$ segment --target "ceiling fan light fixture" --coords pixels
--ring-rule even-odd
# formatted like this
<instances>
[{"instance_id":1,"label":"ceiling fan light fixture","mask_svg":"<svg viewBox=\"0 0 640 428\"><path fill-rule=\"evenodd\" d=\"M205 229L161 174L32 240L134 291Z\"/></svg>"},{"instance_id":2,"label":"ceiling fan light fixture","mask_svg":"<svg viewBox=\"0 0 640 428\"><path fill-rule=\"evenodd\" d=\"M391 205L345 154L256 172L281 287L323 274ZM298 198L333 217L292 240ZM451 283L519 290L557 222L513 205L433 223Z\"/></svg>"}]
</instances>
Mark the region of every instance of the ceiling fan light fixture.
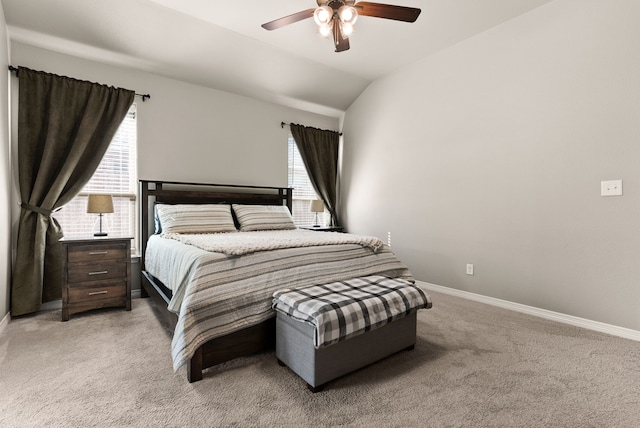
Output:
<instances>
[{"instance_id":1,"label":"ceiling fan light fixture","mask_svg":"<svg viewBox=\"0 0 640 428\"><path fill-rule=\"evenodd\" d=\"M324 5L326 6L321 6L315 9L313 16L316 23L319 27L329 24L333 18L334 11L331 7Z\"/></svg>"},{"instance_id":2,"label":"ceiling fan light fixture","mask_svg":"<svg viewBox=\"0 0 640 428\"><path fill-rule=\"evenodd\" d=\"M318 34L327 39L332 36L336 52L342 52L350 49L349 37L354 31L354 27L359 15L411 23L416 21L422 10L418 8L392 5L367 1L347 0L316 0L317 7L312 7L287 16L262 24L263 28L270 31L313 17L318 29Z\"/></svg>"},{"instance_id":3,"label":"ceiling fan light fixture","mask_svg":"<svg viewBox=\"0 0 640 428\"><path fill-rule=\"evenodd\" d=\"M357 11L355 7L347 5L342 5L338 10L338 15L343 24L347 24L354 25L358 17Z\"/></svg>"},{"instance_id":4,"label":"ceiling fan light fixture","mask_svg":"<svg viewBox=\"0 0 640 428\"><path fill-rule=\"evenodd\" d=\"M330 24L332 23L326 23L328 24L319 25L318 28L318 32L322 37L327 38L331 35L333 27L334 26Z\"/></svg>"},{"instance_id":5,"label":"ceiling fan light fixture","mask_svg":"<svg viewBox=\"0 0 640 428\"><path fill-rule=\"evenodd\" d=\"M340 26L342 34L344 38L347 38L353 33L354 29L353 25L349 23L345 22L340 22Z\"/></svg>"}]
</instances>

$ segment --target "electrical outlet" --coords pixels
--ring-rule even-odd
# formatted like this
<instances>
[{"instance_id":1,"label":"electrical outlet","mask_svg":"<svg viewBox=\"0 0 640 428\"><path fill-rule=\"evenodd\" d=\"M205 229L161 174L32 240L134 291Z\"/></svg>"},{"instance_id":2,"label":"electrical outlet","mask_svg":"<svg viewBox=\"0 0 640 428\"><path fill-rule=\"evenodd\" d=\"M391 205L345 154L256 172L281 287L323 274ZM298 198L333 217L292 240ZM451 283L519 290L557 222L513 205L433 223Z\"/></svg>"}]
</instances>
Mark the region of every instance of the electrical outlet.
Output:
<instances>
[{"instance_id":1,"label":"electrical outlet","mask_svg":"<svg viewBox=\"0 0 640 428\"><path fill-rule=\"evenodd\" d=\"M622 196L622 180L610 180L608 181L601 181L601 196Z\"/></svg>"},{"instance_id":2,"label":"electrical outlet","mask_svg":"<svg viewBox=\"0 0 640 428\"><path fill-rule=\"evenodd\" d=\"M474 275L474 265L472 264L467 264L466 267L466 274L469 275Z\"/></svg>"}]
</instances>

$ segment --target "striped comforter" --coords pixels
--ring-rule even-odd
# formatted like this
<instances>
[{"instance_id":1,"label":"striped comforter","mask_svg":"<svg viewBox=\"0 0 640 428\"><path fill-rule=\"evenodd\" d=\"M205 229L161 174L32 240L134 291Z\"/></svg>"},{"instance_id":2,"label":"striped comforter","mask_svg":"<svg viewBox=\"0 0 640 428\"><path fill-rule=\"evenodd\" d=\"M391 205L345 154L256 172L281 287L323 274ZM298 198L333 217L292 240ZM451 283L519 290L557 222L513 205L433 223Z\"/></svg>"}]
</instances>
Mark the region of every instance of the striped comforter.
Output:
<instances>
[{"instance_id":1,"label":"striped comforter","mask_svg":"<svg viewBox=\"0 0 640 428\"><path fill-rule=\"evenodd\" d=\"M192 357L196 349L207 341L260 323L276 315L271 306L273 293L281 289L326 283L376 274L414 281L409 270L386 246L375 252L370 248L355 244L309 246L258 252L241 256L232 256L201 250L174 240L152 236L148 243L145 258L145 267L147 271L172 289L174 294L168 309L178 313L178 320L172 342L173 365L176 370ZM212 234L210 238L215 239L216 234ZM323 232L314 232L320 236Z\"/></svg>"}]
</instances>

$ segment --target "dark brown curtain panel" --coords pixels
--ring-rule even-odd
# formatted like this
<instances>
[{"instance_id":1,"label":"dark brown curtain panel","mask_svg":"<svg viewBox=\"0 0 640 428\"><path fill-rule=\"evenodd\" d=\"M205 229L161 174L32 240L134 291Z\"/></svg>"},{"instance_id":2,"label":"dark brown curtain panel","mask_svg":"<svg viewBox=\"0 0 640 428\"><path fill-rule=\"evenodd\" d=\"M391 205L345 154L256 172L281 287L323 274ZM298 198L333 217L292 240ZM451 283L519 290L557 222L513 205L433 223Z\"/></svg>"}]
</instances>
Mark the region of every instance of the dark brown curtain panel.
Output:
<instances>
[{"instance_id":1,"label":"dark brown curtain panel","mask_svg":"<svg viewBox=\"0 0 640 428\"><path fill-rule=\"evenodd\" d=\"M291 123L290 129L308 173L311 182L316 192L324 202L325 206L330 213L332 225L339 225L336 203L336 186L339 150L339 132L323 130Z\"/></svg>"},{"instance_id":2,"label":"dark brown curtain panel","mask_svg":"<svg viewBox=\"0 0 640 428\"><path fill-rule=\"evenodd\" d=\"M16 254L11 291L11 316L23 315L39 310L41 303L60 298L62 279L61 247L58 241L62 236L60 225L51 215L53 211L67 203L78 194L94 173L134 99L135 92L32 70L20 66L19 71L18 152L18 174L22 208L19 221Z\"/></svg>"}]
</instances>

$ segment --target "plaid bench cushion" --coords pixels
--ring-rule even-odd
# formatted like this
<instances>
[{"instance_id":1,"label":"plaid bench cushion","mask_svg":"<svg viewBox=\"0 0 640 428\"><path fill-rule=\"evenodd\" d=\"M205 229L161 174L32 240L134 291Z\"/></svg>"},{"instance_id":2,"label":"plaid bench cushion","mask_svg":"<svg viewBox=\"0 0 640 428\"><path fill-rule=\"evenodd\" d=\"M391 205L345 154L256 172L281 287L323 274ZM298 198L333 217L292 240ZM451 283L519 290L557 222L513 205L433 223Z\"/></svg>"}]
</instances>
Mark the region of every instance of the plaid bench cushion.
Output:
<instances>
[{"instance_id":1,"label":"plaid bench cushion","mask_svg":"<svg viewBox=\"0 0 640 428\"><path fill-rule=\"evenodd\" d=\"M325 347L377 328L410 314L422 308L431 308L431 298L419 288L406 280L381 276L367 276L320 285L307 286L295 289L285 289L274 292L272 308L297 320L311 324L315 327L314 347L318 348Z\"/></svg>"}]
</instances>

